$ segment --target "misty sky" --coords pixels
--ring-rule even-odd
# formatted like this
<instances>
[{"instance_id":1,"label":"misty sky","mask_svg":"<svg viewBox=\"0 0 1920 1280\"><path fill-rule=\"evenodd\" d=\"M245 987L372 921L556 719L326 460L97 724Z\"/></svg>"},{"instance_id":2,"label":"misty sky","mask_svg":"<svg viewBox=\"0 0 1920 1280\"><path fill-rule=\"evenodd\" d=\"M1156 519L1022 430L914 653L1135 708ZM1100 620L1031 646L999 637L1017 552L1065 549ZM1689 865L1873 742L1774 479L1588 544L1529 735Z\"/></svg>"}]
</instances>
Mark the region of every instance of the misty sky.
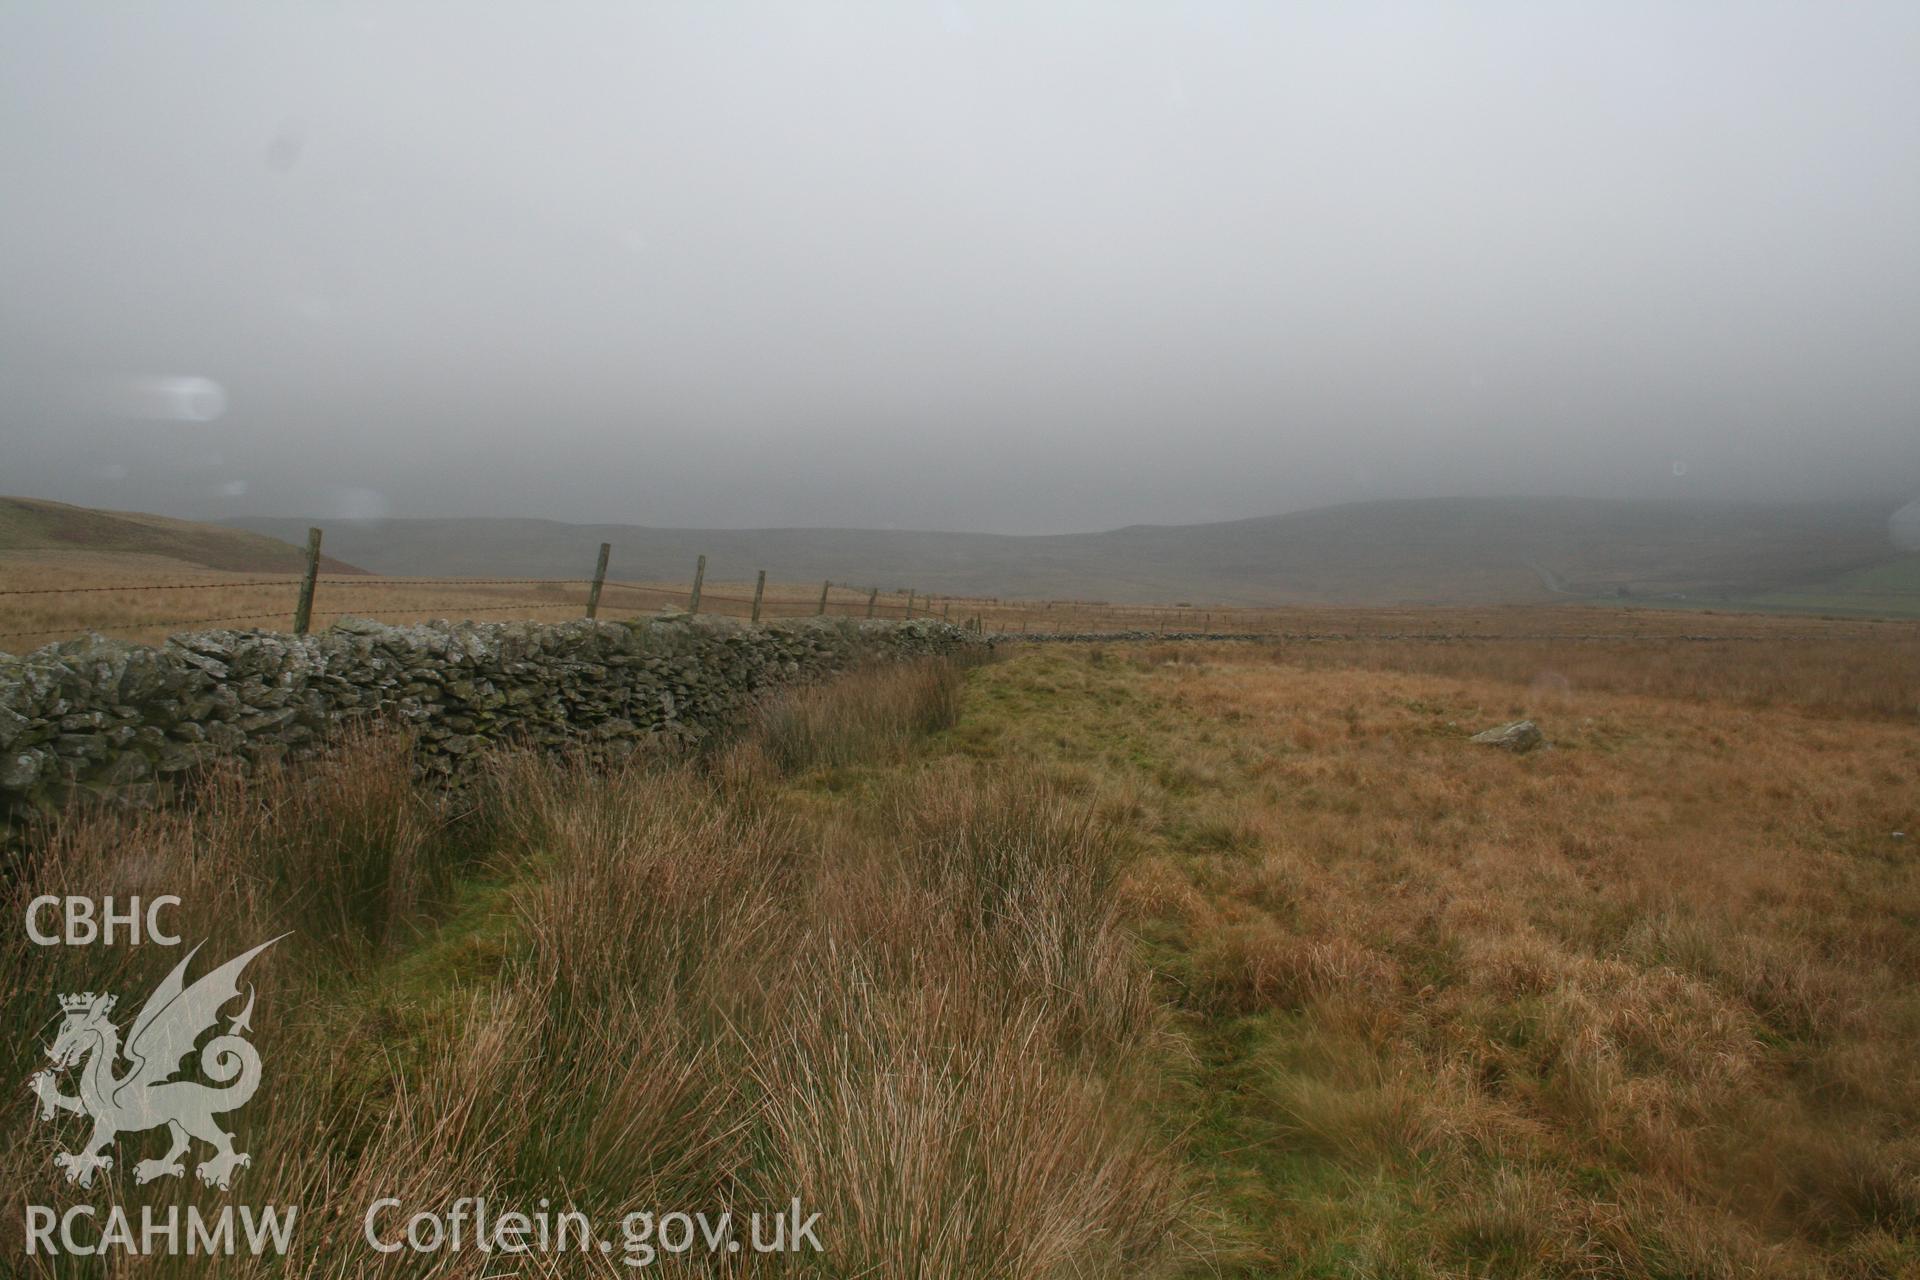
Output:
<instances>
[{"instance_id":1,"label":"misty sky","mask_svg":"<svg viewBox=\"0 0 1920 1280\"><path fill-rule=\"evenodd\" d=\"M1506 493L1807 497L1920 492L1920 4L1900 3L971 3L87 4L15 2L0 8L0 491L176 514L508 515L714 526L821 524L1044 531L1228 518L1371 497Z\"/></svg>"}]
</instances>

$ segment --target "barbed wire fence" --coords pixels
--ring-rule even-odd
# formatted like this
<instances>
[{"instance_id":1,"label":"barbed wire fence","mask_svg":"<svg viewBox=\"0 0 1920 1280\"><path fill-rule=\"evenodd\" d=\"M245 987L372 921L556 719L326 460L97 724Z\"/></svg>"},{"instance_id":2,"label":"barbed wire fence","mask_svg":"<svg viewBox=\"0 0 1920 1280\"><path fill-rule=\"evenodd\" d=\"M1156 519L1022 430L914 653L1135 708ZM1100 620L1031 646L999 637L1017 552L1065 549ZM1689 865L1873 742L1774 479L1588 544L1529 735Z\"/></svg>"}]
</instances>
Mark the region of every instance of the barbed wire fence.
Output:
<instances>
[{"instance_id":1,"label":"barbed wire fence","mask_svg":"<svg viewBox=\"0 0 1920 1280\"><path fill-rule=\"evenodd\" d=\"M569 613L615 620L674 610L734 617L753 622L810 616L887 619L940 618L979 631L1006 634L1122 633L1176 636L1198 634L1312 640L1416 639L1420 640L1787 639L1782 633L1701 636L1576 633L1460 633L1386 626L1348 632L1299 627L1297 606L1137 605L1066 599L1033 600L881 588L827 580L815 588L797 583L778 584L769 596L766 570L758 571L751 596L705 589L707 556L698 556L688 586L609 578L611 545L602 543L592 577L410 577L320 573L322 530L309 530L304 573L233 580L0 588L0 620L19 612L7 606L34 597L52 603L69 597L99 602L100 607L50 625L0 631L0 649L20 640L47 642L76 636L85 631L151 633L245 624L299 634L348 616L391 622L473 619L502 615L558 619ZM154 593L205 593L210 610L201 616L149 617L139 604ZM282 605L267 608L271 592L284 592Z\"/></svg>"},{"instance_id":2,"label":"barbed wire fence","mask_svg":"<svg viewBox=\"0 0 1920 1280\"><path fill-rule=\"evenodd\" d=\"M752 621L812 616L890 619L937 617L978 630L1064 630L1069 617L1081 622L1089 610L1103 610L1135 626L1171 627L1179 610L1090 605L1081 602L1021 601L824 581L816 589L788 583L767 594L767 573L758 571L752 596L705 589L706 556L699 557L689 586L608 578L611 545L602 544L593 577L421 577L321 574L321 529L310 529L303 574L190 581L0 588L0 610L33 599L50 603L78 597L98 604L59 624L0 630L0 641L59 639L86 631L146 633L248 624L305 635L315 624L352 616L392 622L511 614L542 616L578 612L589 618L645 615L665 609L739 617ZM152 595L174 596L226 605L194 616L187 607L151 618L143 603ZM265 607L273 592L284 592L285 606L246 608L256 601Z\"/></svg>"}]
</instances>

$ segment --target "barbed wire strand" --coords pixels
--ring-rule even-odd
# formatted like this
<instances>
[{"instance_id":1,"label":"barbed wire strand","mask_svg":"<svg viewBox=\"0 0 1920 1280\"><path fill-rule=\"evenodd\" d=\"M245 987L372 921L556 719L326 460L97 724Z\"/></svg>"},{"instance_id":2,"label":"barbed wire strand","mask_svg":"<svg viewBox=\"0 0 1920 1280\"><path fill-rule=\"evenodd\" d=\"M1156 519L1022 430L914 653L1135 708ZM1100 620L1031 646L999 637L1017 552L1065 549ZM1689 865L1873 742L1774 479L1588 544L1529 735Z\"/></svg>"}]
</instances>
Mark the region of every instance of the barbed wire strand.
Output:
<instances>
[{"instance_id":1,"label":"barbed wire strand","mask_svg":"<svg viewBox=\"0 0 1920 1280\"><path fill-rule=\"evenodd\" d=\"M119 584L83 587L32 588L0 588L0 596L86 594L91 593L297 587L302 579L295 575L283 579L159 584ZM368 577L316 578L316 585L352 588L388 588L437 585L589 585L592 579L517 578L513 579L466 578L384 578Z\"/></svg>"},{"instance_id":2,"label":"barbed wire strand","mask_svg":"<svg viewBox=\"0 0 1920 1280\"><path fill-rule=\"evenodd\" d=\"M85 587L0 589L0 596L27 595L77 594L107 592L194 590L264 587L268 586L279 587L298 586L299 578L280 580L143 585L122 585Z\"/></svg>"},{"instance_id":3,"label":"barbed wire strand","mask_svg":"<svg viewBox=\"0 0 1920 1280\"><path fill-rule=\"evenodd\" d=\"M461 578L349 578L317 579L317 585L370 588L439 585L589 585L593 579L519 578L515 579Z\"/></svg>"}]
</instances>

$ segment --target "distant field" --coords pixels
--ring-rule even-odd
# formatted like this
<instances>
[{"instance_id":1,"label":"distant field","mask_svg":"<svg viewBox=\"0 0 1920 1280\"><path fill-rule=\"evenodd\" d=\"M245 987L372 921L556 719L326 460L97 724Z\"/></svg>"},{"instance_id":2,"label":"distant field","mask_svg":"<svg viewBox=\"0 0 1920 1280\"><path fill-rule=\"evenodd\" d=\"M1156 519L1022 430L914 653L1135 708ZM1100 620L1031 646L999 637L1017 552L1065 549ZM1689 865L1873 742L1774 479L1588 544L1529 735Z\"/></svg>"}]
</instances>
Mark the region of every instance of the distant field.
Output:
<instances>
[{"instance_id":1,"label":"distant field","mask_svg":"<svg viewBox=\"0 0 1920 1280\"><path fill-rule=\"evenodd\" d=\"M1920 619L1920 555L1908 555L1841 574L1830 579L1790 589L1749 594L1734 593L1657 595L1622 598L1593 597L1591 603L1602 606L1612 603L1636 609L1675 610L1693 613L1799 614L1841 618Z\"/></svg>"},{"instance_id":2,"label":"distant field","mask_svg":"<svg viewBox=\"0 0 1920 1280\"><path fill-rule=\"evenodd\" d=\"M1913 554L1879 565L1847 573L1817 586L1756 596L1750 603L1763 607L1816 611L1859 613L1901 617L1920 616L1920 554Z\"/></svg>"},{"instance_id":3,"label":"distant field","mask_svg":"<svg viewBox=\"0 0 1920 1280\"><path fill-rule=\"evenodd\" d=\"M137 641L156 642L175 631L210 626L271 630L291 628L299 581L297 573L219 572L175 558L137 553L32 550L0 552L0 650L20 652L91 630ZM518 619L556 621L584 615L589 586L586 581L419 580L359 574L336 577L329 570L320 577L312 623L318 630L347 615L400 623L437 619L495 621ZM958 622L978 614L996 628L1066 629L1093 616L1062 605L916 597L911 603L914 616L939 615ZM597 615L607 621L690 605L689 582L638 583L609 580ZM762 601L762 618L813 616L820 607L821 584L768 583ZM753 582L713 580L703 584L701 612L744 619L752 613ZM837 586L828 593L827 611L834 616L866 617L870 592ZM1156 627L1179 621L1173 610L1099 613L1116 624ZM902 618L910 612L907 593L889 591L873 599L873 617Z\"/></svg>"},{"instance_id":4,"label":"distant field","mask_svg":"<svg viewBox=\"0 0 1920 1280\"><path fill-rule=\"evenodd\" d=\"M1448 637L1588 635L1879 635L1885 625L1863 620L1840 625L1795 618L1784 608L1746 614L1725 606L1712 611L1577 601L1483 608L1328 606L1134 606L1091 601L997 599L884 591L871 600L875 617L938 616L957 622L977 617L988 631L1018 634L1136 630L1173 635L1196 632L1334 637L1412 633L1438 640ZM0 650L22 652L90 630L153 643L176 631L211 626L283 630L292 626L298 575L252 571L221 572L174 558L141 553L37 550L0 552ZM313 625L320 629L347 615L396 622L527 619L553 621L584 615L587 581L413 579L326 571L317 588ZM608 621L690 604L689 581L615 581L604 589L599 616ZM819 607L821 584L769 581L763 599L763 618L812 616ZM703 584L701 612L743 618L751 614L752 581L714 579ZM865 617L870 591L837 585L828 592L827 609L832 616Z\"/></svg>"}]
</instances>

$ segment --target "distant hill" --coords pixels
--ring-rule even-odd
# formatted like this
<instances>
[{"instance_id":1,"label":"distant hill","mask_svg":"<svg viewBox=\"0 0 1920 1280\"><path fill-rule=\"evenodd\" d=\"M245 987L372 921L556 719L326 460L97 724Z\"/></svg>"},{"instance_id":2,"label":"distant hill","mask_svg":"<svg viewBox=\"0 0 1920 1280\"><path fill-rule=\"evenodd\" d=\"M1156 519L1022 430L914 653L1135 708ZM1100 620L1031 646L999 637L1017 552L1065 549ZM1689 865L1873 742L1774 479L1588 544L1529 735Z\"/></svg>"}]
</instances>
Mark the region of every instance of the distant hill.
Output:
<instances>
[{"instance_id":1,"label":"distant hill","mask_svg":"<svg viewBox=\"0 0 1920 1280\"><path fill-rule=\"evenodd\" d=\"M106 511L35 499L0 496L0 552L51 551L157 556L214 570L265 573L299 573L305 565L305 550L278 538L229 526L194 522L142 513ZM333 574L355 574L367 572L343 560L322 555L322 571ZM298 539L305 543L304 525Z\"/></svg>"},{"instance_id":2,"label":"distant hill","mask_svg":"<svg viewBox=\"0 0 1920 1280\"><path fill-rule=\"evenodd\" d=\"M821 528L744 530L693 529L488 518L338 522L266 517L234 520L241 528L294 541L311 522L325 524L328 549L379 572L414 575L583 577L590 573L598 543L613 544L612 576L630 580L686 580L699 553L708 555L711 580L741 580L763 567L775 581L819 581L994 596L1235 603L1491 603L1627 596L1715 601L1809 586L1892 559L1885 504L1688 503L1551 498L1374 501L1238 521L1180 526L1134 526L1092 534L1033 536Z\"/></svg>"}]
</instances>

